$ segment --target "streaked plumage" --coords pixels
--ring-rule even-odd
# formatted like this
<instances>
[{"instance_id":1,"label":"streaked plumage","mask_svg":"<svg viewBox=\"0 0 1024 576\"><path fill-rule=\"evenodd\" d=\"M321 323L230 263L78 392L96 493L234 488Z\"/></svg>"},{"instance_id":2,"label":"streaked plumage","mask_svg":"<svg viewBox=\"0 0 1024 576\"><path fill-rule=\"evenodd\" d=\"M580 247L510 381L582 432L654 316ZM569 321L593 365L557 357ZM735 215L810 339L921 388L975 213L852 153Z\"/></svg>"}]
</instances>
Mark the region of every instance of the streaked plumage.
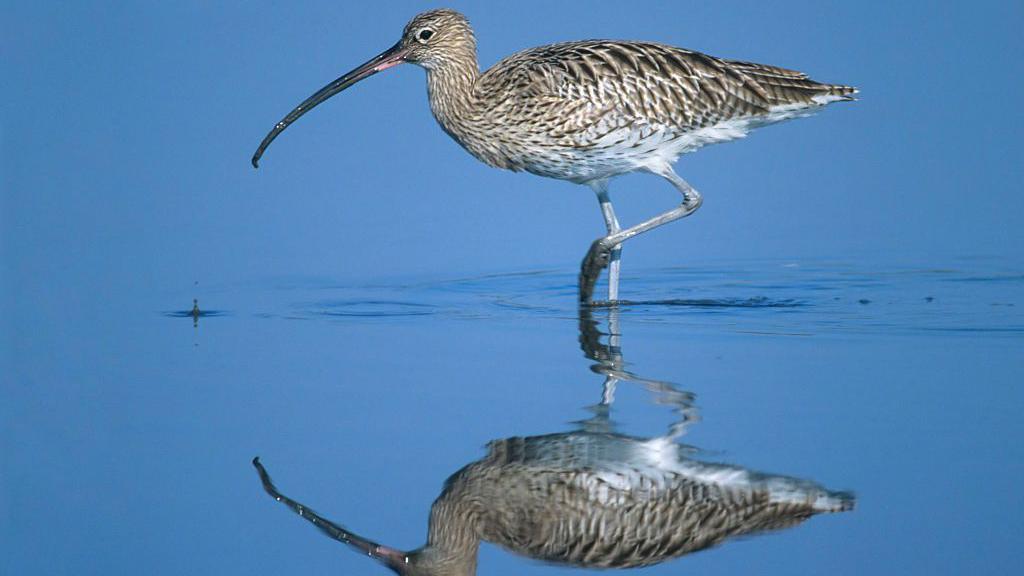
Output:
<instances>
[{"instance_id":1,"label":"streaked plumage","mask_svg":"<svg viewBox=\"0 0 1024 576\"><path fill-rule=\"evenodd\" d=\"M255 461L267 491L334 538L351 545L403 575L470 576L475 575L480 541L492 542L512 552L543 561L592 568L626 568L652 565L718 544L727 538L793 526L818 513L850 510L855 503L851 494L829 491L806 480L758 473L736 466L703 462L686 457L680 445L665 437L647 439L584 430L526 438L517 437L490 442L487 456L452 475L431 509L426 546L406 553L369 541L321 517L307 507L280 494L259 462Z\"/></svg>"},{"instance_id":2,"label":"streaked plumage","mask_svg":"<svg viewBox=\"0 0 1024 576\"><path fill-rule=\"evenodd\" d=\"M432 508L429 543L436 546L458 546L462 539L450 533L452 523L472 523L459 528L476 538L495 543L511 551L548 562L600 568L625 568L651 565L717 544L726 538L794 525L817 513L849 510L854 502L848 494L829 492L809 482L787 477L762 475L739 467L697 461L683 456L679 445L663 438L643 439L616 434L581 432L491 441L488 456L453 475Z\"/></svg>"},{"instance_id":3,"label":"streaked plumage","mask_svg":"<svg viewBox=\"0 0 1024 576\"><path fill-rule=\"evenodd\" d=\"M661 44L596 40L564 43L527 50L507 57L475 79L467 101L449 100L445 76L429 81L431 106L441 125L465 148L489 165L582 183L648 168L652 162L674 162L679 155L709 143L740 137L750 128L800 115L853 92L852 88L814 83L800 73L779 68L720 59ZM471 78L476 62L458 73Z\"/></svg>"},{"instance_id":4,"label":"streaked plumage","mask_svg":"<svg viewBox=\"0 0 1024 576\"><path fill-rule=\"evenodd\" d=\"M617 330L617 309L609 309L609 334L603 336L589 307L580 307L579 340L585 356L597 363L590 370L605 376L601 403L591 408L593 415L571 432L490 441L486 455L450 476L431 508L426 545L408 552L384 546L355 534L280 493L257 458L254 462L267 492L332 537L380 561L404 576L471 576L476 573L479 542L489 541L517 554L548 562L594 568L627 568L654 564L721 543L726 539L795 525L818 513L848 511L856 505L852 493L830 491L808 480L760 473L734 465L706 462L692 457L693 449L677 442L699 418L692 393L680 390L670 383L642 378L625 370ZM656 404L671 408L677 419L661 437L645 438L616 433L610 413L615 384L626 380L649 390Z\"/></svg>"},{"instance_id":5,"label":"streaked plumage","mask_svg":"<svg viewBox=\"0 0 1024 576\"><path fill-rule=\"evenodd\" d=\"M254 166L272 140L301 114L361 79L405 61L425 67L431 111L444 130L473 155L488 165L590 185L598 195L609 234L595 242L581 270L580 300L589 300L597 273L611 261L609 300L617 298L617 255L623 240L690 214L701 205L700 194L673 172L672 165L680 155L705 145L739 138L755 127L811 113L831 101L852 99L854 87L818 83L799 72L773 66L713 57L698 52L656 43L595 40L562 43L528 49L505 58L483 73L478 68L475 36L465 16L444 8L419 14L407 24L400 43L316 93L283 119L262 142L253 159ZM608 178L635 171L647 171L667 178L684 196L678 208L622 231L607 194Z\"/></svg>"}]
</instances>

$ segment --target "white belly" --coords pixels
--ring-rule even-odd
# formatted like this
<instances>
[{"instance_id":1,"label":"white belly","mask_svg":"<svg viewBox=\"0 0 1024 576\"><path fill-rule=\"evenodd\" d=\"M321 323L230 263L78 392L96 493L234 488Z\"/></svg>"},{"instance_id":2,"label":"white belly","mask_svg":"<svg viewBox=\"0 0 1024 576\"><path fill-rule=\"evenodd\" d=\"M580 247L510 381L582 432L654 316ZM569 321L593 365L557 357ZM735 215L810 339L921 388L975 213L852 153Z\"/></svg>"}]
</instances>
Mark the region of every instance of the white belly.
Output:
<instances>
[{"instance_id":1,"label":"white belly","mask_svg":"<svg viewBox=\"0 0 1024 576\"><path fill-rule=\"evenodd\" d=\"M812 114L820 109L830 100L822 99L818 104L775 107L768 114L731 119L694 130L682 131L674 127L633 122L629 126L608 131L599 136L585 131L577 137L576 147L536 148L526 156L525 169L539 175L582 183L592 180L607 178L635 171L651 171L654 167L673 163L682 155L706 145L743 138L754 128ZM591 130L602 130L600 125Z\"/></svg>"}]
</instances>

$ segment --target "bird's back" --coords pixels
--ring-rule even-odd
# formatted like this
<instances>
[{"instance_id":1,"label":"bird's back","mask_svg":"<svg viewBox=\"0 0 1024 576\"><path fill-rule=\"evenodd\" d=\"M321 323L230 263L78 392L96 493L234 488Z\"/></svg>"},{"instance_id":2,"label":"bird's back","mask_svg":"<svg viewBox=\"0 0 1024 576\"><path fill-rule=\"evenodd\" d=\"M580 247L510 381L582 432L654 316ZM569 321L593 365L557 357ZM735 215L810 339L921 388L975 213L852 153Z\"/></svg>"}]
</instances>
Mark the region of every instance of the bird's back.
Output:
<instances>
[{"instance_id":1,"label":"bird's back","mask_svg":"<svg viewBox=\"0 0 1024 576\"><path fill-rule=\"evenodd\" d=\"M431 521L431 531L454 520L444 515L460 514L463 520L472 519L477 537L539 560L589 567L633 567L649 565L714 545L728 537L784 527L800 522L818 512L846 510L853 505L850 495L829 492L814 484L789 477L761 475L738 467L705 463L681 457L678 444L661 439L641 440L615 434L576 433L526 438L513 438L491 442L488 456L454 475L437 501Z\"/></svg>"},{"instance_id":2,"label":"bird's back","mask_svg":"<svg viewBox=\"0 0 1024 576\"><path fill-rule=\"evenodd\" d=\"M698 52L656 43L594 40L555 44L525 50L504 59L482 74L475 86L474 95L481 109L480 123L506 131L511 159L504 167L524 169L545 175L579 181L636 168L635 162L653 151L673 162L678 155L708 143L742 137L750 128L800 115L829 102L851 98L855 88L815 82L802 73L778 67L713 57ZM589 161L598 163L588 172L582 164ZM555 164L546 170L545 161Z\"/></svg>"}]
</instances>

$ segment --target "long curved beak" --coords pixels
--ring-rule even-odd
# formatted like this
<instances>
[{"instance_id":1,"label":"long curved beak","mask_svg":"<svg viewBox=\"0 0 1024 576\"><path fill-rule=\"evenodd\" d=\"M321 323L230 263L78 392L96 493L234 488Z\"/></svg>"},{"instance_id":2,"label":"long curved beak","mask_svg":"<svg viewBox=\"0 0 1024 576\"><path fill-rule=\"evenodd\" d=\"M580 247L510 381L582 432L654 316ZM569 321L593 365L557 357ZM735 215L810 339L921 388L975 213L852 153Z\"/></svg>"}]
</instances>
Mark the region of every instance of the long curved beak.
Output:
<instances>
[{"instance_id":1,"label":"long curved beak","mask_svg":"<svg viewBox=\"0 0 1024 576\"><path fill-rule=\"evenodd\" d=\"M276 137L298 118L319 104L356 83L379 72L404 62L409 50L403 47L401 41L390 48L325 86L301 103L274 126L261 143L252 158L252 165L258 169L258 163L266 149Z\"/></svg>"},{"instance_id":2,"label":"long curved beak","mask_svg":"<svg viewBox=\"0 0 1024 576\"><path fill-rule=\"evenodd\" d=\"M271 497L287 506L300 516L304 518L330 537L352 547L362 554L374 558L397 572L401 573L406 569L408 562L408 556L405 552L382 545L353 533L341 526L321 516L306 506L280 493L274 484L259 458L255 457L252 462L260 477L264 489Z\"/></svg>"}]
</instances>

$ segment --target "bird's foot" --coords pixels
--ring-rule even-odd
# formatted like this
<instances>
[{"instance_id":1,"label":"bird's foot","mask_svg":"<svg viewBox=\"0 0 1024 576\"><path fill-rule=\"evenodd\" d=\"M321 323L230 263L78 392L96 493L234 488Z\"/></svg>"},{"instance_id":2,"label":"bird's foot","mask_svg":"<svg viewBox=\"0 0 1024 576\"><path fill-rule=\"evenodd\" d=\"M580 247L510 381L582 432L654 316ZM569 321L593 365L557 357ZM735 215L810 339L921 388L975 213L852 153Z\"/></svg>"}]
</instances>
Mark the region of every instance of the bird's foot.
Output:
<instances>
[{"instance_id":1,"label":"bird's foot","mask_svg":"<svg viewBox=\"0 0 1024 576\"><path fill-rule=\"evenodd\" d=\"M579 300L581 304L592 305L612 304L612 302L600 303L591 301L597 281L602 270L608 267L614 246L607 244L607 238L599 238L593 242L581 264L578 286L579 290Z\"/></svg>"}]
</instances>

